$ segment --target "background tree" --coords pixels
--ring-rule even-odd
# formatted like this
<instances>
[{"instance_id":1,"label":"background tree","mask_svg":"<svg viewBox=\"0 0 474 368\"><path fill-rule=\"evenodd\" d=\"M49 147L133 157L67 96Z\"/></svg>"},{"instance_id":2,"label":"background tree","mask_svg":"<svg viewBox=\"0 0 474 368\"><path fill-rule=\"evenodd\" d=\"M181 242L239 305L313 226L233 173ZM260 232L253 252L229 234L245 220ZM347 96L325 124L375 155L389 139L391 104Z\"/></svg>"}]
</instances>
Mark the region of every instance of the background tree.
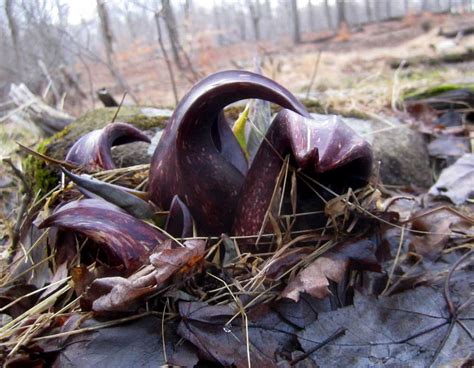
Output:
<instances>
[{"instance_id":1,"label":"background tree","mask_svg":"<svg viewBox=\"0 0 474 368\"><path fill-rule=\"evenodd\" d=\"M338 29L340 29L345 23L347 26L346 14L345 7L346 5L345 0L337 0L337 4L338 24Z\"/></svg>"},{"instance_id":2,"label":"background tree","mask_svg":"<svg viewBox=\"0 0 474 368\"><path fill-rule=\"evenodd\" d=\"M301 43L300 25L298 9L297 0L291 0L292 13L293 23L293 37L294 43Z\"/></svg>"},{"instance_id":3,"label":"background tree","mask_svg":"<svg viewBox=\"0 0 474 368\"><path fill-rule=\"evenodd\" d=\"M312 3L312 0L308 0L307 7L308 21L309 25L309 29L312 33L313 32L316 30L315 20L314 7Z\"/></svg>"},{"instance_id":4,"label":"background tree","mask_svg":"<svg viewBox=\"0 0 474 368\"><path fill-rule=\"evenodd\" d=\"M372 17L372 12L371 7L370 0L365 0L365 8L367 21L370 22L373 20Z\"/></svg>"},{"instance_id":5,"label":"background tree","mask_svg":"<svg viewBox=\"0 0 474 368\"><path fill-rule=\"evenodd\" d=\"M180 55L180 48L179 35L176 21L173 10L171 6L170 0L161 0L162 6L162 11L163 17L167 30L171 48L174 61L178 68L183 70L185 68L182 59Z\"/></svg>"},{"instance_id":6,"label":"background tree","mask_svg":"<svg viewBox=\"0 0 474 368\"><path fill-rule=\"evenodd\" d=\"M334 27L332 19L331 8L328 0L324 0L324 5L325 15L326 19L327 27L332 30L334 29Z\"/></svg>"},{"instance_id":7,"label":"background tree","mask_svg":"<svg viewBox=\"0 0 474 368\"><path fill-rule=\"evenodd\" d=\"M10 34L13 47L15 54L16 61L18 68L18 72L21 76L22 66L22 56L19 41L19 29L15 18L13 6L14 6L14 0L5 0L5 12L7 17Z\"/></svg>"},{"instance_id":8,"label":"background tree","mask_svg":"<svg viewBox=\"0 0 474 368\"><path fill-rule=\"evenodd\" d=\"M105 48L108 68L116 80L123 92L127 92L132 99L137 103L139 102L137 98L121 73L118 67L115 62L114 53L113 43L114 39L110 24L109 15L107 10L106 5L104 0L97 0L97 11L99 16L102 36Z\"/></svg>"},{"instance_id":9,"label":"background tree","mask_svg":"<svg viewBox=\"0 0 474 368\"><path fill-rule=\"evenodd\" d=\"M247 0L247 4L252 22L254 33L255 40L258 41L261 39L260 25L261 15L261 10L260 1L258 0Z\"/></svg>"}]
</instances>

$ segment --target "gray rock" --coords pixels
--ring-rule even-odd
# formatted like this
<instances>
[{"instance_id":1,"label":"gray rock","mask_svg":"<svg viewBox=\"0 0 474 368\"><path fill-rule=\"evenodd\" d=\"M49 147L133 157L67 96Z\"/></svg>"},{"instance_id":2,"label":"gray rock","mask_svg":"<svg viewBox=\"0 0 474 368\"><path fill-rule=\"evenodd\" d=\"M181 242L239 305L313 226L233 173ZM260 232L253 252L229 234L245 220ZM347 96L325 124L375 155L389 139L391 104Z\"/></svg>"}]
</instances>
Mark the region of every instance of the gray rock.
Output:
<instances>
[{"instance_id":1,"label":"gray rock","mask_svg":"<svg viewBox=\"0 0 474 368\"><path fill-rule=\"evenodd\" d=\"M373 120L364 120L356 118L352 118L342 117L342 120L368 141L372 145L374 154L374 170L379 170L381 183L391 185L414 185L427 188L433 184L428 152L425 140L421 134L395 119L387 119L387 123ZM317 120L322 120L327 119L327 115L311 114Z\"/></svg>"}]
</instances>

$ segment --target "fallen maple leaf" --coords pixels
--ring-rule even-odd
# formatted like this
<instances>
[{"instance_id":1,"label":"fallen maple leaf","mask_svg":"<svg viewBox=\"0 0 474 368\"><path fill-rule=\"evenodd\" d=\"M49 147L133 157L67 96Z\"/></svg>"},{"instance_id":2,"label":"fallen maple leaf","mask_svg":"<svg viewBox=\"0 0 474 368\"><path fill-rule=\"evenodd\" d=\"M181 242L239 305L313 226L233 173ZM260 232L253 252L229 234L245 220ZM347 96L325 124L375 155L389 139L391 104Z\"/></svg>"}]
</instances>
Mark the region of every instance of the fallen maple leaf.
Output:
<instances>
[{"instance_id":1,"label":"fallen maple leaf","mask_svg":"<svg viewBox=\"0 0 474 368\"><path fill-rule=\"evenodd\" d=\"M194 366L198 360L197 355L187 347L179 348L177 343L179 338L174 334L175 325L166 323L165 328L165 343L166 353L163 349L161 318L146 316L138 320L116 326L98 329L93 332L83 333L69 338L63 345L55 364L59 367L112 367L116 368L137 367L157 367L172 364L183 366ZM90 327L101 324L97 321L88 320L83 327Z\"/></svg>"},{"instance_id":2,"label":"fallen maple leaf","mask_svg":"<svg viewBox=\"0 0 474 368\"><path fill-rule=\"evenodd\" d=\"M255 316L252 316L252 311L248 312L247 324L241 322L242 318L233 319L233 323L228 323L237 311L232 305L211 305L201 302L180 302L179 307L179 312L182 319L177 329L178 334L197 347L202 357L209 361L216 362L225 366L248 367L248 358L252 365L258 367L277 367L277 353L289 347L294 340L295 328L284 322L278 314L270 310L267 305L256 311Z\"/></svg>"},{"instance_id":3,"label":"fallen maple leaf","mask_svg":"<svg viewBox=\"0 0 474 368\"><path fill-rule=\"evenodd\" d=\"M458 361L457 367L473 358L474 344L470 330L474 327L472 308L464 308L458 316L458 320L450 330L450 316L447 311L446 301L441 293L431 288L421 287L414 290L392 296L378 299L356 293L354 300L354 305L330 312L320 313L317 320L299 333L299 341L304 351L309 352L312 359L321 367L366 367L407 366L416 367L439 366L451 366L452 362ZM345 330L345 334L313 352L314 348L337 330L341 328ZM443 347L434 362L437 349ZM448 339L441 345L446 335Z\"/></svg>"}]
</instances>

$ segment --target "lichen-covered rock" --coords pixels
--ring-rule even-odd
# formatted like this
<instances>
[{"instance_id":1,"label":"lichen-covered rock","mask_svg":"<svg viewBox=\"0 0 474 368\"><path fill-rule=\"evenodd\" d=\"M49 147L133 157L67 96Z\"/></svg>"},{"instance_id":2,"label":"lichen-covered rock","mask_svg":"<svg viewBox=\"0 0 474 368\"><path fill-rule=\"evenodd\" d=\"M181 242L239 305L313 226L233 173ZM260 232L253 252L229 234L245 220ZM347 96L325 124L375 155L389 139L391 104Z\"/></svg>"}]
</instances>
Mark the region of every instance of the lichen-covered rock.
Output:
<instances>
[{"instance_id":1,"label":"lichen-covered rock","mask_svg":"<svg viewBox=\"0 0 474 368\"><path fill-rule=\"evenodd\" d=\"M83 135L95 129L100 129L113 120L117 108L100 108L89 112L80 117L59 133L39 143L35 150L41 153L59 160L63 160L71 146ZM130 106L122 106L115 121L129 123L142 130L151 137L159 130L163 128L171 114L172 110L148 107ZM29 156L24 162L25 170L35 191L41 190L43 194L56 185L58 181L57 170L35 157ZM148 145L142 141L121 146L114 147L113 157L118 166L127 166L149 162L151 157L147 150Z\"/></svg>"}]
</instances>

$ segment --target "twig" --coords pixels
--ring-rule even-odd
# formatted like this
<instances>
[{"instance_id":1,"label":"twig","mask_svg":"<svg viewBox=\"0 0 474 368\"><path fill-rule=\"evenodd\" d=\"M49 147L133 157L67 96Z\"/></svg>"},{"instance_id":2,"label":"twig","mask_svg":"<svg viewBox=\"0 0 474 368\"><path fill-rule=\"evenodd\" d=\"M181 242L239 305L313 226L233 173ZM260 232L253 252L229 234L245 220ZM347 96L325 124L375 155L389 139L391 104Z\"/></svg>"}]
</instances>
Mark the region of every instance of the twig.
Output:
<instances>
[{"instance_id":1,"label":"twig","mask_svg":"<svg viewBox=\"0 0 474 368\"><path fill-rule=\"evenodd\" d=\"M449 327L442 341L438 347L431 361L430 367L433 366L439 356L445 345L452 331L457 320L458 311L454 304L452 300L451 293L449 287L452 276L454 272L460 265L464 261L474 254L474 250L471 250L458 259L448 272L444 286L444 298L445 298L450 316L450 322Z\"/></svg>"},{"instance_id":2,"label":"twig","mask_svg":"<svg viewBox=\"0 0 474 368\"><path fill-rule=\"evenodd\" d=\"M168 361L166 349L165 332L165 316L167 304L167 302L166 302L163 309L161 321L161 327L162 341L163 355L165 363L166 364L168 364Z\"/></svg>"},{"instance_id":3,"label":"twig","mask_svg":"<svg viewBox=\"0 0 474 368\"><path fill-rule=\"evenodd\" d=\"M329 343L336 339L345 334L346 330L346 329L342 327L337 330L330 336L326 339L305 353L294 359L290 362L291 366L295 365L299 362L307 358L312 354Z\"/></svg>"},{"instance_id":4,"label":"twig","mask_svg":"<svg viewBox=\"0 0 474 368\"><path fill-rule=\"evenodd\" d=\"M22 219L25 214L27 210L28 205L31 200L32 196L32 191L23 173L15 166L10 158L4 158L3 162L10 166L15 175L21 180L24 193L26 193L22 197L16 220L15 224L12 230L11 245L9 251L8 264L10 264L13 260L14 255L19 244L21 227L22 223Z\"/></svg>"},{"instance_id":5,"label":"twig","mask_svg":"<svg viewBox=\"0 0 474 368\"><path fill-rule=\"evenodd\" d=\"M474 250L471 249L471 250L458 259L454 265L452 267L449 272L445 282L444 289L444 296L450 313L454 320L457 316L457 311L452 300L450 291L449 287L450 281L454 272L464 260L468 259L469 257L473 255L474 251Z\"/></svg>"},{"instance_id":6,"label":"twig","mask_svg":"<svg viewBox=\"0 0 474 368\"><path fill-rule=\"evenodd\" d=\"M64 161L55 159L46 155L40 153L24 145L19 142L16 142L20 147L23 150L27 152L27 153L37 157L45 161L50 164L62 166L68 169L78 169L79 167L80 166Z\"/></svg>"},{"instance_id":7,"label":"twig","mask_svg":"<svg viewBox=\"0 0 474 368\"><path fill-rule=\"evenodd\" d=\"M399 243L396 256L393 262L393 265L390 271L388 278L387 283L384 289L381 294L382 295L386 295L386 294L389 289L397 265L400 258L401 250L403 246L405 230L405 226L402 226Z\"/></svg>"},{"instance_id":8,"label":"twig","mask_svg":"<svg viewBox=\"0 0 474 368\"><path fill-rule=\"evenodd\" d=\"M123 104L125 98L127 94L127 92L124 92L122 98L116 111L111 122L112 123L114 123L116 119Z\"/></svg>"},{"instance_id":9,"label":"twig","mask_svg":"<svg viewBox=\"0 0 474 368\"><path fill-rule=\"evenodd\" d=\"M31 197L32 193L32 192L27 180L22 171L15 166L10 157L7 157L2 159L3 162L7 164L11 168L15 175L16 176L20 179L23 185L25 192L29 194Z\"/></svg>"},{"instance_id":10,"label":"twig","mask_svg":"<svg viewBox=\"0 0 474 368\"><path fill-rule=\"evenodd\" d=\"M321 57L322 53L322 51L321 49L318 53L315 63L313 71L308 88L306 94L305 99L308 99L318 71Z\"/></svg>"}]
</instances>

